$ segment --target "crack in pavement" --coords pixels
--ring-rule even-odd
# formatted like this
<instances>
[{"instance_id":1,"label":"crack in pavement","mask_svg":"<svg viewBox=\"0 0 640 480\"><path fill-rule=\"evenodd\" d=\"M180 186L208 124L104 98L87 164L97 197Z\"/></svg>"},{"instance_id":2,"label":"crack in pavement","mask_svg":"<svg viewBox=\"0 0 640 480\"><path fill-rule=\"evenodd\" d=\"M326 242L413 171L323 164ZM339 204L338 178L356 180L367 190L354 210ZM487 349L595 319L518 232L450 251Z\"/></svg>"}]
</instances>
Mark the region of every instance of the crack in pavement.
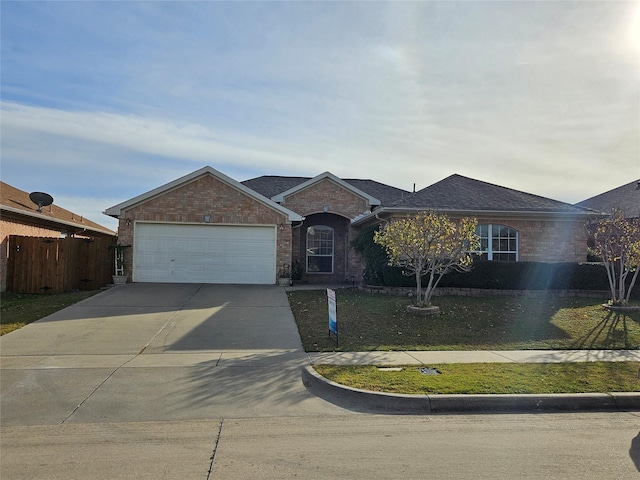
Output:
<instances>
[{"instance_id":1,"label":"crack in pavement","mask_svg":"<svg viewBox=\"0 0 640 480\"><path fill-rule=\"evenodd\" d=\"M196 296L199 291L203 288L204 284L200 284L200 286L190 295L188 299L185 300L183 304L179 306L175 312L159 330L140 351L138 355L142 354L163 331L176 317L192 299Z\"/></svg>"},{"instance_id":2,"label":"crack in pavement","mask_svg":"<svg viewBox=\"0 0 640 480\"><path fill-rule=\"evenodd\" d=\"M211 480L212 479L213 467L217 450L219 443L224 422L224 418L220 422L219 429L217 437L215 441L214 447L210 460L209 471L208 469L206 480Z\"/></svg>"},{"instance_id":3,"label":"crack in pavement","mask_svg":"<svg viewBox=\"0 0 640 480\"><path fill-rule=\"evenodd\" d=\"M114 375L116 371L117 371L125 365L132 360L128 360L128 361L114 369L105 379L101 382L81 401L60 423L60 425L65 424L75 413L101 386L105 384L106 381Z\"/></svg>"},{"instance_id":4,"label":"crack in pavement","mask_svg":"<svg viewBox=\"0 0 640 480\"><path fill-rule=\"evenodd\" d=\"M137 354L116 368L101 382L64 418L60 424L65 424L91 396L93 396L97 390L101 387L119 370L142 354L172 321L196 295L202 288L205 284L201 284L183 304L179 306L175 313L171 317L158 331Z\"/></svg>"}]
</instances>

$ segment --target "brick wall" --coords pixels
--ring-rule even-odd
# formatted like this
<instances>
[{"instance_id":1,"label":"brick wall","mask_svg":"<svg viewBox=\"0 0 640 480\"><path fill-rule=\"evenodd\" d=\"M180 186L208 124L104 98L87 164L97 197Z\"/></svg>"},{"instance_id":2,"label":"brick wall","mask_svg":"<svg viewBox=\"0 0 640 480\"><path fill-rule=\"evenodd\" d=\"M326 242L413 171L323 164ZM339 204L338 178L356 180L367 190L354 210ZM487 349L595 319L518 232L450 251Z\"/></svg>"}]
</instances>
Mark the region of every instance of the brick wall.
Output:
<instances>
[{"instance_id":1,"label":"brick wall","mask_svg":"<svg viewBox=\"0 0 640 480\"><path fill-rule=\"evenodd\" d=\"M338 214L350 219L370 209L367 201L329 179L326 178L311 186L286 197L282 205L291 210L304 216L315 213L320 213L324 211L324 206L328 206L328 212Z\"/></svg>"},{"instance_id":2,"label":"brick wall","mask_svg":"<svg viewBox=\"0 0 640 480\"><path fill-rule=\"evenodd\" d=\"M317 225L325 225L334 228L334 271L333 275L317 274L304 275L303 281L310 283L337 283L354 281L360 283L363 278L364 263L361 257L351 246L351 240L357 236L358 231L352 228L349 221L339 216L330 214L309 215L303 224L293 228L293 254L292 261L298 261L306 270L306 234L308 226Z\"/></svg>"},{"instance_id":3,"label":"brick wall","mask_svg":"<svg viewBox=\"0 0 640 480\"><path fill-rule=\"evenodd\" d=\"M531 222L525 222L523 229L527 234L521 245L522 255L522 260L551 262L560 261L567 261L582 262L586 261L587 251L587 232L583 221L575 222L547 221L545 225L539 226L530 225Z\"/></svg>"},{"instance_id":4,"label":"brick wall","mask_svg":"<svg viewBox=\"0 0 640 480\"><path fill-rule=\"evenodd\" d=\"M362 256L351 247L351 242L358 235L359 231L351 227L350 226L348 234L349 238L348 263L348 267L347 276L350 280L352 277L357 284L363 281L363 274L365 266Z\"/></svg>"},{"instance_id":5,"label":"brick wall","mask_svg":"<svg viewBox=\"0 0 640 480\"><path fill-rule=\"evenodd\" d=\"M497 217L477 217L479 224L505 225L518 231L519 245L519 261L544 262L586 262L587 248L587 234L585 222L579 219L549 220L508 219ZM349 269L356 275L356 279L362 279L361 274L364 267L364 261L358 253L350 249L349 254ZM352 229L351 238L356 237L360 229Z\"/></svg>"},{"instance_id":6,"label":"brick wall","mask_svg":"<svg viewBox=\"0 0 640 480\"><path fill-rule=\"evenodd\" d=\"M350 242L353 237L354 232L349 225L350 220L371 208L367 200L357 195L330 179L326 178L306 188L286 197L281 205L306 217L304 224L293 229L293 260L299 261L306 270L306 236L307 228L312 225L325 225L334 228L334 274L305 274L304 280L311 283L342 282L353 277L359 282L362 278L362 262L360 256L356 254L350 246ZM327 213L323 212L326 205Z\"/></svg>"},{"instance_id":7,"label":"brick wall","mask_svg":"<svg viewBox=\"0 0 640 480\"><path fill-rule=\"evenodd\" d=\"M535 220L511 219L507 220L494 217L492 218L478 218L478 223L486 224L505 225L515 229L519 232L519 261L564 262L586 262L587 246L587 234L585 224L582 220Z\"/></svg>"},{"instance_id":8,"label":"brick wall","mask_svg":"<svg viewBox=\"0 0 640 480\"><path fill-rule=\"evenodd\" d=\"M291 243L292 231L286 216L259 202L242 192L210 175L205 175L152 199L123 211L119 219L118 236L118 243L133 246L133 232L135 221L183 223L205 223L204 215L210 215L210 224L255 225L277 225L277 241L276 272L282 265L291 263ZM126 250L127 264L133 265L133 248Z\"/></svg>"},{"instance_id":9,"label":"brick wall","mask_svg":"<svg viewBox=\"0 0 640 480\"><path fill-rule=\"evenodd\" d=\"M29 236L36 237L59 238L61 235L59 230L42 227L35 225L28 225L4 218L0 222L0 237L1 241L0 248L0 292L6 291L7 281L6 282L8 257L10 253L8 249L8 239L9 235Z\"/></svg>"},{"instance_id":10,"label":"brick wall","mask_svg":"<svg viewBox=\"0 0 640 480\"><path fill-rule=\"evenodd\" d=\"M309 274L305 273L304 280L310 283L327 283L342 282L349 277L349 266L345 261L349 248L349 225L350 221L338 215L326 213L308 215L301 226L294 229L295 233L294 238L293 260L298 260L306 271L306 254L307 248L306 241L308 228L312 226L319 225L327 226L333 228L334 232L333 245L333 273L329 274L313 273Z\"/></svg>"}]
</instances>

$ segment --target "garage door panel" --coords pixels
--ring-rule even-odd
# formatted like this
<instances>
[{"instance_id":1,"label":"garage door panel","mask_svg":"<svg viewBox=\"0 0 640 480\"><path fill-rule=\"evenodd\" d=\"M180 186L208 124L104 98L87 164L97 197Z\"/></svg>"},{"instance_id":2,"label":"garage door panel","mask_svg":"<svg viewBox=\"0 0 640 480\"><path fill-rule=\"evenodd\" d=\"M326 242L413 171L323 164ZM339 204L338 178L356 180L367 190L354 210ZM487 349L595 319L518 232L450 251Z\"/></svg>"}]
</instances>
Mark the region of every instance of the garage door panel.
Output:
<instances>
[{"instance_id":1,"label":"garage door panel","mask_svg":"<svg viewBox=\"0 0 640 480\"><path fill-rule=\"evenodd\" d=\"M275 253L276 231L274 227L195 225L163 224L137 224L135 230L134 253L134 281L194 283L258 283L271 284L275 282Z\"/></svg>"}]
</instances>

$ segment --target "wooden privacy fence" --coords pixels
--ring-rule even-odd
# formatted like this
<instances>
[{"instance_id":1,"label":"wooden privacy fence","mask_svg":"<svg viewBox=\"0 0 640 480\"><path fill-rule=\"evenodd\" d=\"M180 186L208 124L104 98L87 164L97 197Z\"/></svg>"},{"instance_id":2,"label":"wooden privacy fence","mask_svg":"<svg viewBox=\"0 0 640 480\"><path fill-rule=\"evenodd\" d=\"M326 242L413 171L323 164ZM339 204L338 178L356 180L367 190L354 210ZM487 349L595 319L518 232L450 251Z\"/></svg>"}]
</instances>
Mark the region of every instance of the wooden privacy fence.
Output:
<instances>
[{"instance_id":1,"label":"wooden privacy fence","mask_svg":"<svg viewBox=\"0 0 640 480\"><path fill-rule=\"evenodd\" d=\"M92 290L101 288L111 283L114 266L114 252L115 238L49 238L17 236L13 235L9 237L9 245L7 271L7 290L18 293L59 293L75 290Z\"/></svg>"}]
</instances>

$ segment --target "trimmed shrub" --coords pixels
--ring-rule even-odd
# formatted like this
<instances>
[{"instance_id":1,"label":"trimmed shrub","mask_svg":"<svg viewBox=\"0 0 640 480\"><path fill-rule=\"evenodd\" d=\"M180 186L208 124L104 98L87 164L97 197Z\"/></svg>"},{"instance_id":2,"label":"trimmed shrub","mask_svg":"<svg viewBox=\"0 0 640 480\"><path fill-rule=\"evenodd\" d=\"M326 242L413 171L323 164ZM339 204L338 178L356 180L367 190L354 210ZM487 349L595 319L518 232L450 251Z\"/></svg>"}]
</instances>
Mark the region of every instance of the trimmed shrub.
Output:
<instances>
[{"instance_id":1,"label":"trimmed shrub","mask_svg":"<svg viewBox=\"0 0 640 480\"><path fill-rule=\"evenodd\" d=\"M531 262L502 262L476 261L472 271L467 273L455 272L445 275L438 286L445 287L514 290L608 290L608 283L605 269L601 264L591 263L553 263ZM384 266L381 275L382 285L407 287L415 286L414 278L402 275L402 269Z\"/></svg>"},{"instance_id":2,"label":"trimmed shrub","mask_svg":"<svg viewBox=\"0 0 640 480\"><path fill-rule=\"evenodd\" d=\"M465 273L454 272L444 276L438 287L519 290L608 290L608 282L605 269L601 264L593 263L553 263L531 262L504 262L476 261L472 271ZM414 277L402 275L402 269L385 266L382 269L382 285L388 286L407 287L415 286ZM637 291L631 296L637 299Z\"/></svg>"},{"instance_id":3,"label":"trimmed shrub","mask_svg":"<svg viewBox=\"0 0 640 480\"><path fill-rule=\"evenodd\" d=\"M606 271L601 263L554 263L532 262L500 262L476 260L472 271L467 273L452 272L442 278L439 287L515 290L609 290ZM374 226L362 230L352 243L352 247L363 256L365 263L364 279L366 284L399 287L415 287L415 279L413 275L409 276L403 275L402 268L388 266L387 254L381 246L373 242L373 235L378 227ZM632 298L640 298L640 293L635 288Z\"/></svg>"}]
</instances>

